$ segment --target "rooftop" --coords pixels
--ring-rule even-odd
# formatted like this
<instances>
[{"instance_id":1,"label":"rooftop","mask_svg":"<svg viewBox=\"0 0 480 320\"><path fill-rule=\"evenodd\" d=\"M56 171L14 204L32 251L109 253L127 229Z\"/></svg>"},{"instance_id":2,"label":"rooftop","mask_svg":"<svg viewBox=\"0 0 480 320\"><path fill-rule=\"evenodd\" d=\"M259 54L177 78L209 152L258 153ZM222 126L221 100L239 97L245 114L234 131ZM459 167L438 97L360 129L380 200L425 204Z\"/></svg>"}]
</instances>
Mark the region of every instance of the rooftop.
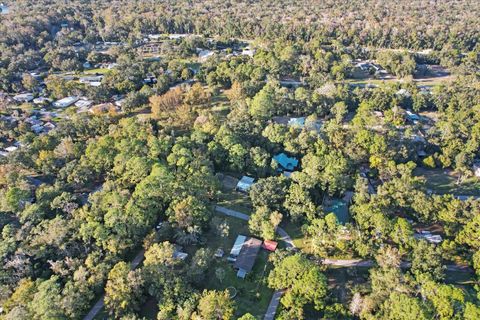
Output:
<instances>
[{"instance_id":1,"label":"rooftop","mask_svg":"<svg viewBox=\"0 0 480 320\"><path fill-rule=\"evenodd\" d=\"M237 184L237 189L241 190L242 191L248 191L248 189L252 186L254 182L254 178L246 176L243 176L239 181Z\"/></svg>"},{"instance_id":2,"label":"rooftop","mask_svg":"<svg viewBox=\"0 0 480 320\"><path fill-rule=\"evenodd\" d=\"M285 153L282 153L275 155L273 158L283 169L291 171L294 170L298 165L299 160L294 157L288 157Z\"/></svg>"},{"instance_id":3,"label":"rooftop","mask_svg":"<svg viewBox=\"0 0 480 320\"><path fill-rule=\"evenodd\" d=\"M258 239L254 238L249 238L243 245L239 255L236 260L234 265L236 269L242 270L247 273L251 271L253 267L258 253L262 245L262 241Z\"/></svg>"}]
</instances>

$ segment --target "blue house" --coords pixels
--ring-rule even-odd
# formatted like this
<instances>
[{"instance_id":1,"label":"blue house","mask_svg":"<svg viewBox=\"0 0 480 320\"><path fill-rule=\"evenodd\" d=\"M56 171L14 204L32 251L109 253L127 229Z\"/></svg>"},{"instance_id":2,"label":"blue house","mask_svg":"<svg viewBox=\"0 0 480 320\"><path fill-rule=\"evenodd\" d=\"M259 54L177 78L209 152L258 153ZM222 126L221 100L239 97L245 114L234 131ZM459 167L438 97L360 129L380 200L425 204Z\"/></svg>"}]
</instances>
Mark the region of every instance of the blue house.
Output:
<instances>
[{"instance_id":1,"label":"blue house","mask_svg":"<svg viewBox=\"0 0 480 320\"><path fill-rule=\"evenodd\" d=\"M274 160L278 163L280 172L281 171L285 170L289 171L293 171L298 165L299 160L293 157L288 157L285 153L281 153L274 156L273 159Z\"/></svg>"}]
</instances>

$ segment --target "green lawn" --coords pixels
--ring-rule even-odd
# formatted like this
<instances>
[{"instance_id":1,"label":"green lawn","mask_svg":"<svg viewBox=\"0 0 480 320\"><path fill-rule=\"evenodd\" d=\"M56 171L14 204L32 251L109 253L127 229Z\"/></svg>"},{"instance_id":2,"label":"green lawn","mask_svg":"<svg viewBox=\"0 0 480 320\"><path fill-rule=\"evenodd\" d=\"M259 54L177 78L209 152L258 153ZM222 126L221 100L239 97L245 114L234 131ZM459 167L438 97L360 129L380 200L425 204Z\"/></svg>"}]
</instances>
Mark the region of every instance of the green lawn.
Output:
<instances>
[{"instance_id":1,"label":"green lawn","mask_svg":"<svg viewBox=\"0 0 480 320\"><path fill-rule=\"evenodd\" d=\"M108 73L112 71L112 69L102 68L95 68L97 69L93 69L85 70L84 73L87 74L104 74Z\"/></svg>"},{"instance_id":2,"label":"green lawn","mask_svg":"<svg viewBox=\"0 0 480 320\"><path fill-rule=\"evenodd\" d=\"M224 190L221 194L218 200L218 205L222 206L247 214L251 214L253 209L252 204L248 195L234 190L229 190L231 191Z\"/></svg>"},{"instance_id":3,"label":"green lawn","mask_svg":"<svg viewBox=\"0 0 480 320\"><path fill-rule=\"evenodd\" d=\"M307 238L305 238L301 230L301 225L300 223L296 223L289 221L287 221L283 223L282 222L281 226L290 236L292 239L296 247L300 249L301 251L309 253L308 252L308 242ZM278 245L283 246L284 245L281 241Z\"/></svg>"},{"instance_id":4,"label":"green lawn","mask_svg":"<svg viewBox=\"0 0 480 320\"><path fill-rule=\"evenodd\" d=\"M456 185L457 179L450 171L446 171L442 169L433 169L417 168L414 172L415 175L425 177L426 189L431 189L434 193L441 194L451 193L457 195L480 196L480 179L476 177L469 178L460 185Z\"/></svg>"}]
</instances>

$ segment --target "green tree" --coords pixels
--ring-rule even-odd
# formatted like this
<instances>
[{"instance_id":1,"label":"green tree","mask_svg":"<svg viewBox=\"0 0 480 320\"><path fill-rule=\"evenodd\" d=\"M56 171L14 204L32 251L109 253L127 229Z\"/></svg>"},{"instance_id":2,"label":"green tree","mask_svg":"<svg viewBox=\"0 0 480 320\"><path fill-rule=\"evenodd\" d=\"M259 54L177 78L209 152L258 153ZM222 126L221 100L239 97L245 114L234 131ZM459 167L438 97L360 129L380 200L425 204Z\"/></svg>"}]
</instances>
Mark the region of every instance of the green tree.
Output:
<instances>
[{"instance_id":1,"label":"green tree","mask_svg":"<svg viewBox=\"0 0 480 320\"><path fill-rule=\"evenodd\" d=\"M108 274L108 280L105 289L105 306L109 313L118 317L137 309L140 304L140 300L142 297L142 282L140 274L131 271L128 264L124 262L118 262Z\"/></svg>"},{"instance_id":2,"label":"green tree","mask_svg":"<svg viewBox=\"0 0 480 320\"><path fill-rule=\"evenodd\" d=\"M431 315L429 312L428 308L422 301L417 298L410 297L406 294L397 292L392 292L387 300L383 304L381 308L382 319L389 320L409 320L413 319L424 320L431 319Z\"/></svg>"},{"instance_id":3,"label":"green tree","mask_svg":"<svg viewBox=\"0 0 480 320\"><path fill-rule=\"evenodd\" d=\"M319 267L298 253L284 258L276 262L273 270L269 273L268 282L269 287L279 290L287 290L281 301L286 308L296 310L301 313L301 311L306 304L312 303L316 310L321 310L325 305L325 297L327 293L327 281L325 276L321 271Z\"/></svg>"},{"instance_id":4,"label":"green tree","mask_svg":"<svg viewBox=\"0 0 480 320\"><path fill-rule=\"evenodd\" d=\"M199 319L206 320L228 320L233 319L235 309L234 302L230 299L228 291L212 291L204 290L199 300L196 314Z\"/></svg>"}]
</instances>

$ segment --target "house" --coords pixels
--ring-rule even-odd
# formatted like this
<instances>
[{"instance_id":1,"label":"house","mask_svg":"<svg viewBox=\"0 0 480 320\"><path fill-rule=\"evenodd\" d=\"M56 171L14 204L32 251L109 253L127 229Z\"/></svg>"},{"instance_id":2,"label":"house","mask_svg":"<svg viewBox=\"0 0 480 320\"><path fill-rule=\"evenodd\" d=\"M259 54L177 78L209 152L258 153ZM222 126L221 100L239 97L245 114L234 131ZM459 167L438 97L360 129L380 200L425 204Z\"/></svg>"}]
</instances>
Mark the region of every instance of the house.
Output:
<instances>
[{"instance_id":1,"label":"house","mask_svg":"<svg viewBox=\"0 0 480 320\"><path fill-rule=\"evenodd\" d=\"M431 243L438 244L442 242L442 237L439 235L434 235L429 231L423 230L418 233L414 234L414 238L419 239L423 239Z\"/></svg>"},{"instance_id":2,"label":"house","mask_svg":"<svg viewBox=\"0 0 480 320\"><path fill-rule=\"evenodd\" d=\"M40 97L33 99L33 103L36 104L47 104L51 103L51 99L44 97Z\"/></svg>"},{"instance_id":3,"label":"house","mask_svg":"<svg viewBox=\"0 0 480 320\"><path fill-rule=\"evenodd\" d=\"M256 51L254 50L256 49L252 49L248 46L244 48L243 49L241 53L241 55L246 55L252 57L253 57Z\"/></svg>"},{"instance_id":4,"label":"house","mask_svg":"<svg viewBox=\"0 0 480 320\"><path fill-rule=\"evenodd\" d=\"M168 39L175 40L187 37L188 36L190 35L188 34L171 34L167 37L170 38Z\"/></svg>"},{"instance_id":5,"label":"house","mask_svg":"<svg viewBox=\"0 0 480 320\"><path fill-rule=\"evenodd\" d=\"M39 134L43 132L44 130L44 126L41 124L35 124L31 126L31 130L36 134Z\"/></svg>"},{"instance_id":6,"label":"house","mask_svg":"<svg viewBox=\"0 0 480 320\"><path fill-rule=\"evenodd\" d=\"M102 78L103 80L103 75L99 75L97 76L91 76L81 77L79 80L80 83L88 84L93 86L97 86L97 84L101 84Z\"/></svg>"},{"instance_id":7,"label":"house","mask_svg":"<svg viewBox=\"0 0 480 320\"><path fill-rule=\"evenodd\" d=\"M83 109L90 107L93 103L93 101L84 99L80 99L82 100L78 100L75 104L76 107Z\"/></svg>"},{"instance_id":8,"label":"house","mask_svg":"<svg viewBox=\"0 0 480 320\"><path fill-rule=\"evenodd\" d=\"M262 245L262 241L258 239L254 238L249 238L243 245L241 250L235 262L234 268L238 270L237 277L244 279L248 273L252 271L257 256L260 249Z\"/></svg>"},{"instance_id":9,"label":"house","mask_svg":"<svg viewBox=\"0 0 480 320\"><path fill-rule=\"evenodd\" d=\"M69 96L71 97L67 97L54 102L53 105L54 107L61 108L66 108L72 105L79 100L79 98L75 96Z\"/></svg>"},{"instance_id":10,"label":"house","mask_svg":"<svg viewBox=\"0 0 480 320\"><path fill-rule=\"evenodd\" d=\"M274 156L273 159L279 166L278 170L281 171L287 170L288 171L293 171L298 165L299 160L294 157L288 157L285 153L281 153Z\"/></svg>"},{"instance_id":11,"label":"house","mask_svg":"<svg viewBox=\"0 0 480 320\"><path fill-rule=\"evenodd\" d=\"M420 120L420 116L408 110L406 112L407 119L412 122L415 123L419 121Z\"/></svg>"},{"instance_id":12,"label":"house","mask_svg":"<svg viewBox=\"0 0 480 320\"><path fill-rule=\"evenodd\" d=\"M87 62L83 63L82 67L85 69L89 69L93 66L89 63L91 62L85 61Z\"/></svg>"},{"instance_id":13,"label":"house","mask_svg":"<svg viewBox=\"0 0 480 320\"><path fill-rule=\"evenodd\" d=\"M262 246L263 249L273 252L275 251L278 245L279 244L275 241L269 240L264 240Z\"/></svg>"},{"instance_id":14,"label":"house","mask_svg":"<svg viewBox=\"0 0 480 320\"><path fill-rule=\"evenodd\" d=\"M157 83L157 79L156 77L152 75L148 75L147 77L143 79L143 83L148 85L152 85Z\"/></svg>"},{"instance_id":15,"label":"house","mask_svg":"<svg viewBox=\"0 0 480 320\"><path fill-rule=\"evenodd\" d=\"M4 149L4 150L9 153L13 152L19 149L18 148L17 146L11 146Z\"/></svg>"},{"instance_id":16,"label":"house","mask_svg":"<svg viewBox=\"0 0 480 320\"><path fill-rule=\"evenodd\" d=\"M323 206L326 213L334 213L337 218L338 222L343 225L345 225L349 220L349 209L348 202L342 199L333 199L329 201L328 200L328 205Z\"/></svg>"},{"instance_id":17,"label":"house","mask_svg":"<svg viewBox=\"0 0 480 320\"><path fill-rule=\"evenodd\" d=\"M232 248L230 252L230 254L227 260L232 262L236 261L236 259L240 253L241 250L246 240L246 236L242 235L238 235Z\"/></svg>"},{"instance_id":18,"label":"house","mask_svg":"<svg viewBox=\"0 0 480 320\"><path fill-rule=\"evenodd\" d=\"M253 184L254 182L254 178L246 176L243 176L239 181L237 184L236 189L236 190L244 192L248 192L248 191Z\"/></svg>"},{"instance_id":19,"label":"house","mask_svg":"<svg viewBox=\"0 0 480 320\"><path fill-rule=\"evenodd\" d=\"M23 93L15 96L12 98L17 102L18 102L22 103L29 102L33 101L34 97L32 93Z\"/></svg>"},{"instance_id":20,"label":"house","mask_svg":"<svg viewBox=\"0 0 480 320\"><path fill-rule=\"evenodd\" d=\"M296 118L290 118L287 124L288 126L292 127L303 128L305 126L305 122L306 118L304 117L300 117Z\"/></svg>"}]
</instances>

